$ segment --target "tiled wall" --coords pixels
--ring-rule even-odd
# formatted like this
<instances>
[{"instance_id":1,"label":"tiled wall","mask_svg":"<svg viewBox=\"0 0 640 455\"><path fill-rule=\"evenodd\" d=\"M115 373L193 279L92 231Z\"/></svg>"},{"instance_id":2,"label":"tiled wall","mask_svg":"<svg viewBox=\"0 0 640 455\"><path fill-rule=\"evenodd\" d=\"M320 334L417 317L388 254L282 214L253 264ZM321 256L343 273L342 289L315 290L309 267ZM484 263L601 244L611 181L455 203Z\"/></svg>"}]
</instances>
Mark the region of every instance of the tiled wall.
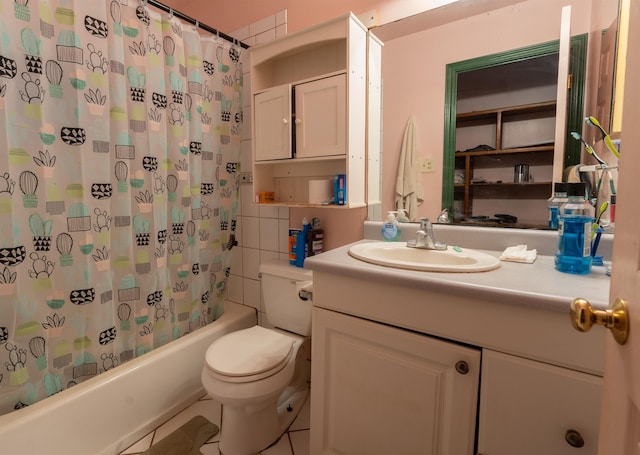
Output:
<instances>
[{"instance_id":1,"label":"tiled wall","mask_svg":"<svg viewBox=\"0 0 640 455\"><path fill-rule=\"evenodd\" d=\"M252 183L242 183L240 189L240 207L237 232L238 246L232 249L232 257L231 274L227 291L227 300L257 308L260 325L267 325L261 303L260 286L258 271L260 262L279 257L286 260L288 249L289 209L285 207L266 207L252 204ZM286 34L287 30L287 16L285 10L246 26L230 34L232 36L251 46L269 41ZM244 51L243 56L244 83L243 102L244 119L241 164L241 172L251 172L251 117L250 113L251 85L249 70L249 51Z\"/></svg>"}]
</instances>

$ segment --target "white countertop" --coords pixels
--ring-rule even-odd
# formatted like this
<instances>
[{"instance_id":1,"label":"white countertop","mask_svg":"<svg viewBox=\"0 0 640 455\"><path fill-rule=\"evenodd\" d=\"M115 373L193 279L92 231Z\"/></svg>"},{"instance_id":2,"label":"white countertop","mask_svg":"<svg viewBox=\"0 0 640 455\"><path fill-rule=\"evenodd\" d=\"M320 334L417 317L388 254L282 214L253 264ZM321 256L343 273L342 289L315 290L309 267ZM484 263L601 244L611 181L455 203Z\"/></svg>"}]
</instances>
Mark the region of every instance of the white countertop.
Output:
<instances>
[{"instance_id":1,"label":"white countertop","mask_svg":"<svg viewBox=\"0 0 640 455\"><path fill-rule=\"evenodd\" d=\"M608 307L610 279L605 272L605 267L595 265L589 275L576 275L563 273L554 269L554 256L538 255L533 264L518 263L501 261L501 267L492 271L472 273L450 273L404 270L367 263L350 256L348 252L351 244L308 258L305 262L305 267L315 271L331 273L367 280L453 295L469 296L506 304L527 306L549 311L568 312L571 301L578 296L590 301L594 308L603 309ZM499 257L502 251L478 250ZM367 243L373 240L362 240Z\"/></svg>"}]
</instances>

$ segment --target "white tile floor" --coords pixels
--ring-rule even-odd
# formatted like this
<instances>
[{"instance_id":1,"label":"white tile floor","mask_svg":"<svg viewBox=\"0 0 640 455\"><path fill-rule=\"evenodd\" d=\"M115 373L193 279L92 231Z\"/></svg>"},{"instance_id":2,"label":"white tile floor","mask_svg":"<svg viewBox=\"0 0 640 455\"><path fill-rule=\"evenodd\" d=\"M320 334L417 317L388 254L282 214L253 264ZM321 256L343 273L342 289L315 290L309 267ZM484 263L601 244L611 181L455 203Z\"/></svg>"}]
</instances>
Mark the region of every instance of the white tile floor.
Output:
<instances>
[{"instance_id":1,"label":"white tile floor","mask_svg":"<svg viewBox=\"0 0 640 455\"><path fill-rule=\"evenodd\" d=\"M198 414L203 416L216 425L220 426L222 409L220 403L210 398L205 396L168 421L121 453L121 455L133 455L140 454ZM309 455L309 427L310 417L309 398L305 404L300 413L287 432L272 446L260 453L263 455ZM221 455L218 446L219 433L200 448L202 455Z\"/></svg>"}]
</instances>

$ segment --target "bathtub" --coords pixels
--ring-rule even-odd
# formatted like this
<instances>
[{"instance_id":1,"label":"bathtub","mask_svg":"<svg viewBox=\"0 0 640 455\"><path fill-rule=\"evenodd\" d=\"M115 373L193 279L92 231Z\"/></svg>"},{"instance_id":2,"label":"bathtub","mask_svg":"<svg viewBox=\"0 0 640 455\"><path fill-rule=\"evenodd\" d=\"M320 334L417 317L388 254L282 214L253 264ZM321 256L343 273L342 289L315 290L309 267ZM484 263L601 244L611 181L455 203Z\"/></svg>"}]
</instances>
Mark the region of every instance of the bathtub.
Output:
<instances>
[{"instance_id":1,"label":"bathtub","mask_svg":"<svg viewBox=\"0 0 640 455\"><path fill-rule=\"evenodd\" d=\"M109 455L118 454L183 409L205 394L200 377L206 349L214 340L227 333L255 325L257 321L255 309L226 301L223 315L213 323L179 339L48 398L18 411L0 416L0 447L3 454L64 455Z\"/></svg>"}]
</instances>

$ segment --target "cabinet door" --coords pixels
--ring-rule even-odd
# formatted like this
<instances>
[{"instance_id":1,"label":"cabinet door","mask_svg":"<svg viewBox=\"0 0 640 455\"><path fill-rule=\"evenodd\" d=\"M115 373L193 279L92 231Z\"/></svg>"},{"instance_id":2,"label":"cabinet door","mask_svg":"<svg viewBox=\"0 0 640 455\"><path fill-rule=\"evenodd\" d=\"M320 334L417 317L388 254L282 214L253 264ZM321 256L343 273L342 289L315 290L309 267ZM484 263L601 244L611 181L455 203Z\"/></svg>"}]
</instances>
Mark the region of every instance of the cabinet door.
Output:
<instances>
[{"instance_id":1,"label":"cabinet door","mask_svg":"<svg viewBox=\"0 0 640 455\"><path fill-rule=\"evenodd\" d=\"M254 95L254 135L255 161L261 161L292 158L291 139L292 135L291 122L291 86L287 85L279 86Z\"/></svg>"},{"instance_id":2,"label":"cabinet door","mask_svg":"<svg viewBox=\"0 0 640 455\"><path fill-rule=\"evenodd\" d=\"M480 361L480 351L389 326L318 308L313 308L310 453L315 454L372 455L407 454L452 454L459 455L472 454L474 449L476 414Z\"/></svg>"},{"instance_id":3,"label":"cabinet door","mask_svg":"<svg viewBox=\"0 0 640 455\"><path fill-rule=\"evenodd\" d=\"M346 76L342 74L297 85L293 88L295 92L296 158L302 158L341 155L346 154Z\"/></svg>"},{"instance_id":4,"label":"cabinet door","mask_svg":"<svg viewBox=\"0 0 640 455\"><path fill-rule=\"evenodd\" d=\"M482 455L538 455L542 454L565 455L585 455L597 453L602 378L551 365L500 353L483 350L478 453ZM580 448L576 448L581 438L585 444Z\"/></svg>"}]
</instances>

